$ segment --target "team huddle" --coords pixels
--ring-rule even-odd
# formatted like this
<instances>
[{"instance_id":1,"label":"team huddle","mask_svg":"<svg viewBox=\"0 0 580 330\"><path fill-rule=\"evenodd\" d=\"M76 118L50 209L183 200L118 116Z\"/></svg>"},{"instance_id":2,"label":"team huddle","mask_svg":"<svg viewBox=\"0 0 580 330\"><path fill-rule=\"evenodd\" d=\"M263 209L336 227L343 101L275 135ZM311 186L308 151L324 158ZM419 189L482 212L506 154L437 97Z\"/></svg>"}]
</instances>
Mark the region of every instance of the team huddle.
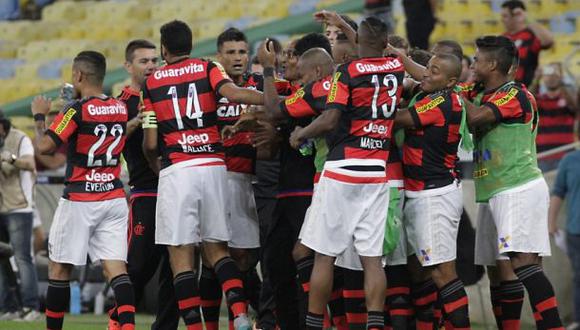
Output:
<instances>
[{"instance_id":1,"label":"team huddle","mask_svg":"<svg viewBox=\"0 0 580 330\"><path fill-rule=\"evenodd\" d=\"M161 262L160 305L155 323L161 328L176 328L180 315L188 329L218 329L222 294L226 299L232 329L250 330L253 325L248 314L248 301L260 317L263 307L253 303L251 285L260 281L255 269L260 260L261 272L275 302L273 329L359 329L470 329L467 294L456 270L458 228L463 211L463 192L457 168L458 148L474 152L474 179L479 210L475 254L476 264L488 266L494 311L499 329L519 329L524 289L528 294L539 329L563 329L552 286L541 267L541 258L550 254L547 215L550 194L536 160L537 105L525 86L512 80L518 57L514 43L504 36L486 36L476 40L477 50L472 66L474 82L460 83L463 54L459 45L446 43L436 45L426 66L419 64L393 43L382 20L369 16L357 26L335 13L321 12L318 19L341 30L337 37L313 33L291 42L284 48L274 40L266 39L259 47L256 58L261 73L248 71L249 44L243 33L231 28L219 35L217 61L191 58L192 34L187 24L176 20L161 26L161 54L165 64L157 68L156 46L145 40L134 40L127 45L126 58L131 81L118 98L104 96L105 56L95 51L83 51L74 58L72 80L78 99L65 107L49 128L45 128L45 108L32 106L40 152L50 153L66 142L68 154L65 190L54 217L49 236L49 282L46 304L46 329L61 330L70 295L69 282L74 265L85 265L87 253L92 261L101 261L117 303L109 313L109 329L135 329L135 306L141 299L144 287ZM260 162L274 159L279 166L273 219L265 235L262 230L253 186ZM121 155L126 160L130 181L129 207L121 179ZM258 322L254 328L271 328Z\"/></svg>"}]
</instances>

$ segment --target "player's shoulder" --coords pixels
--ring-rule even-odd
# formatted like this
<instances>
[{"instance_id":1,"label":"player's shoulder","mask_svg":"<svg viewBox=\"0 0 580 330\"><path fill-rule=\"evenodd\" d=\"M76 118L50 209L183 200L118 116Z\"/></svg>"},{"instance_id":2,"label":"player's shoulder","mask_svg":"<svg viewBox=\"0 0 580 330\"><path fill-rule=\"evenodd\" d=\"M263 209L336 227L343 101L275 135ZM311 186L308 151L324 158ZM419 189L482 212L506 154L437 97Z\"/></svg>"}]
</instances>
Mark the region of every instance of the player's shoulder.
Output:
<instances>
[{"instance_id":1,"label":"player's shoulder","mask_svg":"<svg viewBox=\"0 0 580 330\"><path fill-rule=\"evenodd\" d=\"M445 105L452 104L451 91L447 89L428 93L424 93L420 95L415 104L414 107L417 113L421 113L440 108L444 107Z\"/></svg>"},{"instance_id":2,"label":"player's shoulder","mask_svg":"<svg viewBox=\"0 0 580 330\"><path fill-rule=\"evenodd\" d=\"M323 96L327 95L331 88L333 76L331 75L330 75L323 78L310 83L304 88L308 88L313 95L314 97Z\"/></svg>"},{"instance_id":3,"label":"player's shoulder","mask_svg":"<svg viewBox=\"0 0 580 330\"><path fill-rule=\"evenodd\" d=\"M140 98L141 94L139 91L136 91L128 85L125 85L119 94L116 98L118 100L125 103L131 99L136 98Z\"/></svg>"}]
</instances>

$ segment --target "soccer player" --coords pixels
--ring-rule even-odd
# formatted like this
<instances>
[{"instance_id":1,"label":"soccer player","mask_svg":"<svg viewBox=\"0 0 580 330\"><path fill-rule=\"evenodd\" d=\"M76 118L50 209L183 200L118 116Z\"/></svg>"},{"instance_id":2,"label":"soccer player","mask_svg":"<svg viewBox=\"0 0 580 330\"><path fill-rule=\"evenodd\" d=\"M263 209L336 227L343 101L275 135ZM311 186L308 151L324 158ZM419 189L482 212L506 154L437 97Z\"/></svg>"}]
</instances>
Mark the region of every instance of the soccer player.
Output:
<instances>
[{"instance_id":1,"label":"soccer player","mask_svg":"<svg viewBox=\"0 0 580 330\"><path fill-rule=\"evenodd\" d=\"M528 23L526 12L526 7L523 1L517 0L510 0L504 2L501 7L501 19L505 29L504 35L513 41L518 51L519 64L515 76L515 80L529 86L532 82L537 67L539 62L539 54L541 50L551 48L555 42L552 34L549 30L538 23Z\"/></svg>"},{"instance_id":2,"label":"soccer player","mask_svg":"<svg viewBox=\"0 0 580 330\"><path fill-rule=\"evenodd\" d=\"M358 24L347 15L340 15L334 12L324 10L314 14L315 19L320 22L324 24L324 34L328 39L330 43L331 47L333 47L339 35L344 34L350 39L352 35L357 31ZM353 34L350 34L351 30Z\"/></svg>"},{"instance_id":3,"label":"soccer player","mask_svg":"<svg viewBox=\"0 0 580 330\"><path fill-rule=\"evenodd\" d=\"M151 329L177 329L179 322L179 315L172 285L172 276L166 247L155 244L155 210L157 195L158 175L151 170L143 153L143 136L141 106L141 89L146 79L156 70L158 63L158 58L155 45L147 40L137 39L128 43L125 50L125 67L131 78L130 84L124 87L118 99L127 105L129 120L127 124L127 139L123 153L129 172L129 183L131 190L129 202L129 225L127 266L129 275L134 286L136 306L140 303L146 285L153 276L161 263L161 267L159 279L158 300L156 320ZM109 330L119 329L117 312L116 308L109 312L111 319L109 323Z\"/></svg>"},{"instance_id":4,"label":"soccer player","mask_svg":"<svg viewBox=\"0 0 580 330\"><path fill-rule=\"evenodd\" d=\"M46 109L33 107L38 150L42 153L53 153L63 143L68 143L68 151L66 179L64 194L58 205L49 234L49 282L46 301L46 317L47 329L62 329L64 315L70 299L69 281L74 265L85 265L88 252L91 261L101 261L105 275L114 291L121 329L134 329L134 293L130 278L126 271L127 243L126 239L128 210L124 191L119 177L121 169L120 158L125 142L127 117L127 108L122 102L104 95L102 85L106 70L106 60L102 54L92 51L82 51L73 59L72 84L80 100L67 105L44 134Z\"/></svg>"},{"instance_id":5,"label":"soccer player","mask_svg":"<svg viewBox=\"0 0 580 330\"><path fill-rule=\"evenodd\" d=\"M421 83L421 92L407 110L398 112L394 123L399 127L405 128L405 141L403 147L403 161L406 201L404 211L404 215L409 242L416 256L410 262L415 287L424 288L416 291L421 298L420 292L428 290L430 277L438 289L438 296L447 320L453 328L470 328L467 297L463 284L456 274L455 267L457 237L463 206L462 189L456 172L457 152L461 137L460 130L462 123L462 106L459 94L454 89L461 74L461 61L459 57L449 54L438 54L431 58L424 73ZM431 320L422 318L421 308L417 307L417 324L420 329L428 329L432 327ZM418 269L417 260L423 268Z\"/></svg>"},{"instance_id":6,"label":"soccer player","mask_svg":"<svg viewBox=\"0 0 580 330\"><path fill-rule=\"evenodd\" d=\"M161 27L161 53L167 64L159 69L147 79L143 90L144 100L144 151L149 164L155 172L160 174L156 214L156 244L167 245L174 278L174 288L180 312L186 324L191 327L201 327L200 301L193 269L194 244L201 243L204 256L216 273L234 318L235 329L250 329L250 324L247 315L247 305L244 294L241 273L227 251L227 243L231 238L227 221L226 199L227 179L222 142L217 126L216 92L233 102L247 104L263 104L262 93L236 86L229 78L220 65L210 61L190 58L192 47L192 32L185 22L171 21ZM161 153L161 164L157 158Z\"/></svg>"},{"instance_id":7,"label":"soccer player","mask_svg":"<svg viewBox=\"0 0 580 330\"><path fill-rule=\"evenodd\" d=\"M510 77L510 69L517 55L517 47L505 36L486 36L476 40L477 49L473 65L475 82L483 84L484 91L476 105L466 101L467 119L475 134L475 164L474 177L477 202L482 203L479 210L475 254L477 264L494 266L498 264L499 276L490 277L492 284L501 281L501 320L503 329L518 329L524 288L527 290L538 328L563 329L553 288L540 266L542 257L550 254L548 227L548 211L549 193L547 185L537 165L535 139L537 131L538 117L535 99L522 84L514 82Z\"/></svg>"},{"instance_id":8,"label":"soccer player","mask_svg":"<svg viewBox=\"0 0 580 330\"><path fill-rule=\"evenodd\" d=\"M357 253L361 258L365 274L365 292L368 315L367 320L367 329L383 329L386 280L381 261L383 250L384 231L387 212L385 206L389 201L386 173L386 163L394 116L402 89L404 66L397 58L382 56L387 43L388 34L386 24L371 16L362 22L358 30L359 52L360 59L340 66L335 74L327 101L326 110L311 124L304 128L296 128L290 139L291 145L296 149L309 139L322 136L334 130L329 140L329 153L309 213L317 221L307 221L302 231L302 244L316 251L314 266L311 276L308 315L306 320L308 329L323 329L323 312L332 288L334 261L350 244L354 244Z\"/></svg>"}]
</instances>

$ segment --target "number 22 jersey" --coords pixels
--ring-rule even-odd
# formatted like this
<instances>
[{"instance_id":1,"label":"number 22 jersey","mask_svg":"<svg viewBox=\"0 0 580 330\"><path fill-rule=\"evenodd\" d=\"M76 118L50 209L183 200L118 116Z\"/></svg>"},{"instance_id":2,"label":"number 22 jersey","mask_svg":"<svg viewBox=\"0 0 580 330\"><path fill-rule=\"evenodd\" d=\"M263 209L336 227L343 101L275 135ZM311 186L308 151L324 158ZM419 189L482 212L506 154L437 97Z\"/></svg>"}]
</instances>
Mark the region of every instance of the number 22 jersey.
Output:
<instances>
[{"instance_id":1,"label":"number 22 jersey","mask_svg":"<svg viewBox=\"0 0 580 330\"><path fill-rule=\"evenodd\" d=\"M56 118L46 133L59 147L63 143L68 143L64 198L73 201L80 201L85 202L106 200L125 197L123 186L119 178L121 169L120 164L120 156L125 144L126 134L126 126L128 114L125 105L116 99L108 97L90 97L68 104Z\"/></svg>"},{"instance_id":2,"label":"number 22 jersey","mask_svg":"<svg viewBox=\"0 0 580 330\"><path fill-rule=\"evenodd\" d=\"M327 138L329 153L325 167L326 173L322 176L328 176L337 180L353 183L373 183L386 182L386 164L389 154L389 148L394 120L401 97L405 69L401 60L395 57L379 57L375 58L364 58L340 65L334 76L327 101L326 109L336 109L342 112L337 128Z\"/></svg>"}]
</instances>

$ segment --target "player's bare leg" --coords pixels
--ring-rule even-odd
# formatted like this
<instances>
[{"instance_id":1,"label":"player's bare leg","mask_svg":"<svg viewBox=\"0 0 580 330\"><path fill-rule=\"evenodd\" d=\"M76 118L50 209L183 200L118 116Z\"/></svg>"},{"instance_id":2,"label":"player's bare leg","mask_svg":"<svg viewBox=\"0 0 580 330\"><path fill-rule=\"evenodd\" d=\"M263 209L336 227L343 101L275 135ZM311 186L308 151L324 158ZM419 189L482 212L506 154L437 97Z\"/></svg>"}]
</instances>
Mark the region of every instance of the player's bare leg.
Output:
<instances>
[{"instance_id":1,"label":"player's bare leg","mask_svg":"<svg viewBox=\"0 0 580 330\"><path fill-rule=\"evenodd\" d=\"M234 261L230 256L226 242L212 242L204 241L202 244L202 250L204 257L212 266L222 286L222 290L225 294L229 308L234 317L234 325L235 329L250 329L251 327L247 314L247 305L243 287L243 283L240 271Z\"/></svg>"},{"instance_id":2,"label":"player's bare leg","mask_svg":"<svg viewBox=\"0 0 580 330\"><path fill-rule=\"evenodd\" d=\"M367 311L367 329L384 329L384 307L386 288L386 278L382 263L382 257L364 257L360 257L364 272L364 286Z\"/></svg>"},{"instance_id":3,"label":"player's bare leg","mask_svg":"<svg viewBox=\"0 0 580 330\"><path fill-rule=\"evenodd\" d=\"M124 330L134 329L135 323L135 305L134 290L129 275L128 275L125 261L119 260L102 260L103 272L114 292L117 308L116 308L121 329Z\"/></svg>"},{"instance_id":4,"label":"player's bare leg","mask_svg":"<svg viewBox=\"0 0 580 330\"><path fill-rule=\"evenodd\" d=\"M310 278L310 290L308 300L308 313L306 317L306 323L307 329L322 329L324 320L324 312L332 290L334 262L336 258L318 253L316 253L311 277Z\"/></svg>"},{"instance_id":5,"label":"player's bare leg","mask_svg":"<svg viewBox=\"0 0 580 330\"><path fill-rule=\"evenodd\" d=\"M541 267L541 257L534 253L522 253L516 252L509 254L512 267L514 272L525 288L528 293L530 304L533 308L537 324L540 323L543 328L552 329L563 329L558 310L558 306L553 287L551 283L544 273Z\"/></svg>"},{"instance_id":6,"label":"player's bare leg","mask_svg":"<svg viewBox=\"0 0 580 330\"><path fill-rule=\"evenodd\" d=\"M49 282L46 297L46 321L47 329L62 329L65 311L67 311L70 299L70 287L69 282L73 267L74 265L58 263L49 260Z\"/></svg>"}]
</instances>

